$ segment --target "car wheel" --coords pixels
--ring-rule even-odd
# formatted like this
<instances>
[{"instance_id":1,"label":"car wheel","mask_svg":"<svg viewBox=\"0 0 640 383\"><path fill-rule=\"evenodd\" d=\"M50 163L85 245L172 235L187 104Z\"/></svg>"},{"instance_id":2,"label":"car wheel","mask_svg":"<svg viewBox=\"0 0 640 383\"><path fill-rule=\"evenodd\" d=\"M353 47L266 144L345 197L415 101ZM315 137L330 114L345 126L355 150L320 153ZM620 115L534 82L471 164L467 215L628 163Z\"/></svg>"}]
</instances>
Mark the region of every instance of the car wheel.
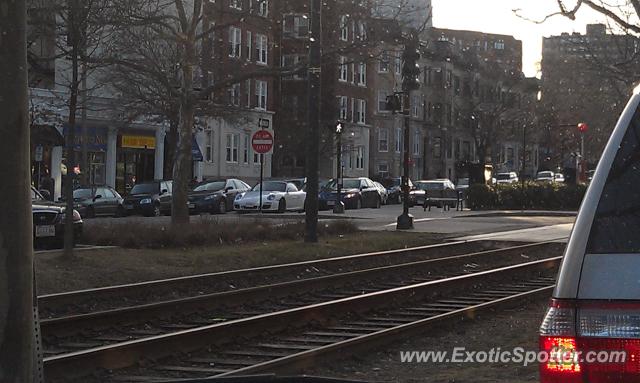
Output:
<instances>
[{"instance_id":1,"label":"car wheel","mask_svg":"<svg viewBox=\"0 0 640 383\"><path fill-rule=\"evenodd\" d=\"M93 207L92 206L88 206L86 210L86 218L94 218L95 216L95 211Z\"/></svg>"},{"instance_id":2,"label":"car wheel","mask_svg":"<svg viewBox=\"0 0 640 383\"><path fill-rule=\"evenodd\" d=\"M283 198L279 201L278 208L278 213L284 213L286 210L286 202L284 198Z\"/></svg>"},{"instance_id":3,"label":"car wheel","mask_svg":"<svg viewBox=\"0 0 640 383\"><path fill-rule=\"evenodd\" d=\"M362 202L360 198L359 197L356 201L356 204L355 209L357 210L362 208Z\"/></svg>"},{"instance_id":4,"label":"car wheel","mask_svg":"<svg viewBox=\"0 0 640 383\"><path fill-rule=\"evenodd\" d=\"M382 203L381 202L381 198L379 197L377 197L375 203L374 208L378 209L381 208Z\"/></svg>"},{"instance_id":5,"label":"car wheel","mask_svg":"<svg viewBox=\"0 0 640 383\"><path fill-rule=\"evenodd\" d=\"M122 205L119 205L116 210L115 217L124 217L126 216L126 212Z\"/></svg>"},{"instance_id":6,"label":"car wheel","mask_svg":"<svg viewBox=\"0 0 640 383\"><path fill-rule=\"evenodd\" d=\"M226 214L227 211L226 202L223 198L219 203L218 208L218 213L222 214Z\"/></svg>"},{"instance_id":7,"label":"car wheel","mask_svg":"<svg viewBox=\"0 0 640 383\"><path fill-rule=\"evenodd\" d=\"M156 217L160 217L162 214L161 209L159 204L154 204L153 211L153 216Z\"/></svg>"}]
</instances>

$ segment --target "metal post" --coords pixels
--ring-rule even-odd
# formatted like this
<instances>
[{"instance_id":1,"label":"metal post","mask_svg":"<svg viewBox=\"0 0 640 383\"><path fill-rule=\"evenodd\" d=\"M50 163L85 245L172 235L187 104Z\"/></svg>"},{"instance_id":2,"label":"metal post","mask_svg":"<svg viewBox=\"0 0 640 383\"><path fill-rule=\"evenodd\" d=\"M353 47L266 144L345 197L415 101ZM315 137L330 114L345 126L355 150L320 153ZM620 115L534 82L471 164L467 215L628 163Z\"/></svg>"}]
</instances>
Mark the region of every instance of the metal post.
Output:
<instances>
[{"instance_id":1,"label":"metal post","mask_svg":"<svg viewBox=\"0 0 640 383\"><path fill-rule=\"evenodd\" d=\"M32 221L30 194L30 145L27 80L26 1L4 1L0 7L0 100L0 136L0 163L5 164L2 173L3 180L0 184L0 249L0 327L0 378L3 382L34 382L35 361L33 307L34 307Z\"/></svg>"},{"instance_id":2,"label":"metal post","mask_svg":"<svg viewBox=\"0 0 640 383\"><path fill-rule=\"evenodd\" d=\"M308 113L307 158L306 164L307 168L307 193L305 213L305 242L314 243L318 241L317 229L318 223L318 201L319 187L318 183L319 173L319 138L321 83L321 62L322 54L321 47L322 41L321 12L322 0L310 0L310 28L309 51L308 96Z\"/></svg>"},{"instance_id":3,"label":"metal post","mask_svg":"<svg viewBox=\"0 0 640 383\"><path fill-rule=\"evenodd\" d=\"M259 192L259 211L262 215L262 211L263 199L262 201L263 195L262 197L263 189L263 180L264 160L264 154L260 154L260 171Z\"/></svg>"},{"instance_id":4,"label":"metal post","mask_svg":"<svg viewBox=\"0 0 640 383\"><path fill-rule=\"evenodd\" d=\"M525 207L525 184L524 175L526 168L526 123L523 123L523 132L522 161L521 172L520 176L521 184L521 196L522 208L524 211Z\"/></svg>"},{"instance_id":5,"label":"metal post","mask_svg":"<svg viewBox=\"0 0 640 383\"><path fill-rule=\"evenodd\" d=\"M336 129L337 140L337 178L336 176L337 190L336 201L333 210L335 214L344 214L344 204L341 200L342 178L342 127L339 123Z\"/></svg>"},{"instance_id":6,"label":"metal post","mask_svg":"<svg viewBox=\"0 0 640 383\"><path fill-rule=\"evenodd\" d=\"M410 137L410 102L409 91L405 90L403 95L404 99L404 137L403 148L404 152L403 159L403 173L402 182L403 204L403 212L397 219L397 230L408 230L414 228L413 221L413 216L409 212L409 200L410 196L409 183L409 153L410 147L409 143Z\"/></svg>"}]
</instances>

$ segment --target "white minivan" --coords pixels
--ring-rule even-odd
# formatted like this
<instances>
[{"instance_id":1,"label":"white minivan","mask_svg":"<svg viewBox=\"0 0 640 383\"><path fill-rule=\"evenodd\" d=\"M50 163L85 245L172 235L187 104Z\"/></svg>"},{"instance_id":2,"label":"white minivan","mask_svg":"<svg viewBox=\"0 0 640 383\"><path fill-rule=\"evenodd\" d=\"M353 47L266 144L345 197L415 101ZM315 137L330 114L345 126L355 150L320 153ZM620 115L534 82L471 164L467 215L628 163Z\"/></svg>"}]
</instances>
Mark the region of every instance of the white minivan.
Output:
<instances>
[{"instance_id":1,"label":"white minivan","mask_svg":"<svg viewBox=\"0 0 640 383\"><path fill-rule=\"evenodd\" d=\"M540 364L540 381L544 383L625 383L640 382L640 106L640 88L638 86L623 112L607 144L581 206L566 249L551 302L540 329L540 351L552 357Z\"/></svg>"}]
</instances>

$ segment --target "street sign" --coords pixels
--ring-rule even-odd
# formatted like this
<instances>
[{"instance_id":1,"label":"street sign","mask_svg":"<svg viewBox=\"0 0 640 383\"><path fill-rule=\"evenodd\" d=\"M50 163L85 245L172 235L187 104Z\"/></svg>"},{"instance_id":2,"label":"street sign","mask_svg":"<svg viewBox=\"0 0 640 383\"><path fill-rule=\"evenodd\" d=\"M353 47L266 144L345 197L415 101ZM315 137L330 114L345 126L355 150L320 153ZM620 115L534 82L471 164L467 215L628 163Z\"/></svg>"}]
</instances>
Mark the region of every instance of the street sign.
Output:
<instances>
[{"instance_id":1,"label":"street sign","mask_svg":"<svg viewBox=\"0 0 640 383\"><path fill-rule=\"evenodd\" d=\"M269 129L270 127L270 121L269 119L259 118L259 125L258 123L259 128L264 129Z\"/></svg>"},{"instance_id":2,"label":"street sign","mask_svg":"<svg viewBox=\"0 0 640 383\"><path fill-rule=\"evenodd\" d=\"M39 145L37 147L36 145L34 157L36 162L40 162L43 161L43 146Z\"/></svg>"},{"instance_id":3,"label":"street sign","mask_svg":"<svg viewBox=\"0 0 640 383\"><path fill-rule=\"evenodd\" d=\"M252 141L252 146L255 152L261 154L265 154L271 151L273 147L273 136L269 131L265 130L260 130L253 134Z\"/></svg>"}]
</instances>

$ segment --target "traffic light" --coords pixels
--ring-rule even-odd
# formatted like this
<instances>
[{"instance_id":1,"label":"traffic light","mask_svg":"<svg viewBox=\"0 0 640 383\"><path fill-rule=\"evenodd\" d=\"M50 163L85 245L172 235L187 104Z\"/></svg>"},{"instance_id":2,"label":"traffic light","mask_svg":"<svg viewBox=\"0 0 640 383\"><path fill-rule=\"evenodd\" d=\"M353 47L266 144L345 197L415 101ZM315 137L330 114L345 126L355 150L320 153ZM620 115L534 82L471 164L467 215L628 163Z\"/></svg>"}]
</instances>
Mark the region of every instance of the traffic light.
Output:
<instances>
[{"instance_id":1,"label":"traffic light","mask_svg":"<svg viewBox=\"0 0 640 383\"><path fill-rule=\"evenodd\" d=\"M586 133L588 130L588 125L585 123L579 123L578 125L578 129L580 133Z\"/></svg>"},{"instance_id":2,"label":"traffic light","mask_svg":"<svg viewBox=\"0 0 640 383\"><path fill-rule=\"evenodd\" d=\"M406 91L418 90L420 87L420 67L418 62L421 56L419 48L419 41L417 36L413 35L407 39L403 54L403 69L402 73L403 79L403 90Z\"/></svg>"}]
</instances>

